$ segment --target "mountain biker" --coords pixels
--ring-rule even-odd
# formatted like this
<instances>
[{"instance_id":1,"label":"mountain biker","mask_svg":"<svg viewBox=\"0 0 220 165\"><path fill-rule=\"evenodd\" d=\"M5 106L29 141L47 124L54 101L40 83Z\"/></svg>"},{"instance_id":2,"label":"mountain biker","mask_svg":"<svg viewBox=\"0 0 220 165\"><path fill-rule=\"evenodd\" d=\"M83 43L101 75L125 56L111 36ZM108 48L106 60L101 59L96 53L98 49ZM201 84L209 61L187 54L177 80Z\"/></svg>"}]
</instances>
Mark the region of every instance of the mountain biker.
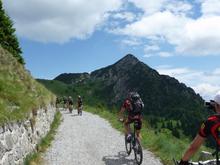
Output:
<instances>
[{"instance_id":1,"label":"mountain biker","mask_svg":"<svg viewBox=\"0 0 220 165\"><path fill-rule=\"evenodd\" d=\"M220 146L220 137L218 137L218 133L220 130L220 91L219 91L214 98L214 100L210 100L209 104L209 108L210 108L216 112L216 114L211 116L203 123L202 124L198 134L197 135L194 139L193 141L185 152L179 164L180 165L186 165L190 164L188 162L189 160L193 155L200 147L208 136L213 136L216 141L218 146Z\"/></svg>"},{"instance_id":2,"label":"mountain biker","mask_svg":"<svg viewBox=\"0 0 220 165\"><path fill-rule=\"evenodd\" d=\"M82 113L83 105L81 96L79 94L78 98L77 105L78 114L81 115L82 115Z\"/></svg>"},{"instance_id":3,"label":"mountain biker","mask_svg":"<svg viewBox=\"0 0 220 165\"><path fill-rule=\"evenodd\" d=\"M60 101L58 97L56 97L55 105L57 109L58 107L58 103L59 105Z\"/></svg>"},{"instance_id":4,"label":"mountain biker","mask_svg":"<svg viewBox=\"0 0 220 165\"><path fill-rule=\"evenodd\" d=\"M66 109L67 107L68 100L66 96L64 96L63 99L63 108Z\"/></svg>"},{"instance_id":5,"label":"mountain biker","mask_svg":"<svg viewBox=\"0 0 220 165\"><path fill-rule=\"evenodd\" d=\"M69 96L67 100L67 105L70 112L71 113L72 113L73 107L73 100L71 96Z\"/></svg>"},{"instance_id":6,"label":"mountain biker","mask_svg":"<svg viewBox=\"0 0 220 165\"><path fill-rule=\"evenodd\" d=\"M134 122L136 120L138 121L138 125L136 129L137 129L137 137L139 141L139 143L141 138L140 131L142 127L142 110L144 107L144 105L141 99L139 94L136 92L130 92L124 102L120 110L119 115L119 120L121 121L125 120L123 118L123 114L126 110L128 113L128 115L124 123L125 131L125 136L127 137L127 141L130 141L131 139L131 133L130 124ZM138 103L135 103L136 102Z\"/></svg>"}]
</instances>

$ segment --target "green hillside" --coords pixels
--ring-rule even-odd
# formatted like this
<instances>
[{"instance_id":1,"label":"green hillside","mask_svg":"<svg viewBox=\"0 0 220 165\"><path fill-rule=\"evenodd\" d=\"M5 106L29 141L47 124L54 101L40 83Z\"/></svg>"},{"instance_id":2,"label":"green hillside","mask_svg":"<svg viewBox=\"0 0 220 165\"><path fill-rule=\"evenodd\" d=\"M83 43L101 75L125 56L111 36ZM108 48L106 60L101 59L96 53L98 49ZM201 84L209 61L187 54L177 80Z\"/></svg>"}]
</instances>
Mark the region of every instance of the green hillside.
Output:
<instances>
[{"instance_id":1,"label":"green hillside","mask_svg":"<svg viewBox=\"0 0 220 165\"><path fill-rule=\"evenodd\" d=\"M46 106L49 103L55 99L54 95L45 88L39 83L31 77L30 73L26 70L23 65L18 62L9 52L5 50L0 46L0 103L0 124L5 122L24 119L31 111L37 109L37 108Z\"/></svg>"}]
</instances>

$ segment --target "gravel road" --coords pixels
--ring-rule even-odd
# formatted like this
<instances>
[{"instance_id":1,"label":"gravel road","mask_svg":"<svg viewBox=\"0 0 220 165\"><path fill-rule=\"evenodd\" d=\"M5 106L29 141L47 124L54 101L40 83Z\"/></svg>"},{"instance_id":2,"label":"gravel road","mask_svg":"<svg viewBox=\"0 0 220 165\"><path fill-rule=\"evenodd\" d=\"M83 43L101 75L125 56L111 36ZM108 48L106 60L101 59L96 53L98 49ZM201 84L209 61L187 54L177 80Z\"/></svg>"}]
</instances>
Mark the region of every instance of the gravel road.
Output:
<instances>
[{"instance_id":1,"label":"gravel road","mask_svg":"<svg viewBox=\"0 0 220 165\"><path fill-rule=\"evenodd\" d=\"M74 110L72 114L71 114L66 111L61 111L63 117L63 121L60 126L51 147L48 150L43 157L46 165L135 165L133 152L130 156L126 156L124 142L124 135L118 131L112 128L110 124L105 120L96 115L87 112L83 112L83 116L78 116L76 111ZM150 152L144 149L143 157L144 157L142 165L162 165L159 159L155 158L155 156Z\"/></svg>"}]
</instances>

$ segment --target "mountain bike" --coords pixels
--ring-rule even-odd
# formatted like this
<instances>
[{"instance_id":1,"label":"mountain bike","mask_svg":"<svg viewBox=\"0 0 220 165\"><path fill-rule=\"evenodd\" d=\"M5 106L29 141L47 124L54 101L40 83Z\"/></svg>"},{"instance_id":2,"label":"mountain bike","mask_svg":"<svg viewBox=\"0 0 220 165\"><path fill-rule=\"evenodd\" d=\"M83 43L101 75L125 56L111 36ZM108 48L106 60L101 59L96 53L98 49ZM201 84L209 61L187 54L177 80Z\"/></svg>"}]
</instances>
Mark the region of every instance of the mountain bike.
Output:
<instances>
[{"instance_id":1,"label":"mountain bike","mask_svg":"<svg viewBox=\"0 0 220 165\"><path fill-rule=\"evenodd\" d=\"M73 109L73 105L69 104L68 107L70 113L72 113Z\"/></svg>"},{"instance_id":2,"label":"mountain bike","mask_svg":"<svg viewBox=\"0 0 220 165\"><path fill-rule=\"evenodd\" d=\"M217 165L216 162L216 160L214 159L210 160L196 162L189 162L188 165ZM172 161L174 161L174 165L179 165L179 162L175 160Z\"/></svg>"},{"instance_id":3,"label":"mountain bike","mask_svg":"<svg viewBox=\"0 0 220 165\"><path fill-rule=\"evenodd\" d=\"M78 115L82 116L83 105L82 105L78 107Z\"/></svg>"},{"instance_id":4,"label":"mountain bike","mask_svg":"<svg viewBox=\"0 0 220 165\"><path fill-rule=\"evenodd\" d=\"M133 127L133 132L131 134L131 140L129 141L128 142L126 134L125 136L125 147L128 155L130 155L132 150L133 149L135 157L136 163L139 165L142 163L143 158L143 154L142 147L137 137L136 131L137 125L138 127L138 122L136 119L133 124L134 128Z\"/></svg>"}]
</instances>

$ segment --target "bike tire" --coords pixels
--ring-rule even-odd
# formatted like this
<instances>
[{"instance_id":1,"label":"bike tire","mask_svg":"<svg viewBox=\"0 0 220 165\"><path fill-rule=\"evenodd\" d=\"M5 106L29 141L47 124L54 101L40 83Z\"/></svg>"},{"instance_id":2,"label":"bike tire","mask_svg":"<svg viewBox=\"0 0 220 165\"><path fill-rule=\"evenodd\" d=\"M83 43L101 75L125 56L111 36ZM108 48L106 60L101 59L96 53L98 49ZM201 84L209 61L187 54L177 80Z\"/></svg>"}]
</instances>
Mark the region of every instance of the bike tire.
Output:
<instances>
[{"instance_id":1,"label":"bike tire","mask_svg":"<svg viewBox=\"0 0 220 165\"><path fill-rule=\"evenodd\" d=\"M132 146L131 142L127 142L127 136L125 136L125 145L126 151L129 157L129 155L130 155L132 150Z\"/></svg>"},{"instance_id":2,"label":"bike tire","mask_svg":"<svg viewBox=\"0 0 220 165\"><path fill-rule=\"evenodd\" d=\"M137 164L140 165L141 165L141 164L143 160L143 152L142 147L139 141L136 139L136 146L134 148L135 159Z\"/></svg>"},{"instance_id":3,"label":"bike tire","mask_svg":"<svg viewBox=\"0 0 220 165\"><path fill-rule=\"evenodd\" d=\"M174 165L178 165L178 161L174 159L173 158Z\"/></svg>"}]
</instances>

